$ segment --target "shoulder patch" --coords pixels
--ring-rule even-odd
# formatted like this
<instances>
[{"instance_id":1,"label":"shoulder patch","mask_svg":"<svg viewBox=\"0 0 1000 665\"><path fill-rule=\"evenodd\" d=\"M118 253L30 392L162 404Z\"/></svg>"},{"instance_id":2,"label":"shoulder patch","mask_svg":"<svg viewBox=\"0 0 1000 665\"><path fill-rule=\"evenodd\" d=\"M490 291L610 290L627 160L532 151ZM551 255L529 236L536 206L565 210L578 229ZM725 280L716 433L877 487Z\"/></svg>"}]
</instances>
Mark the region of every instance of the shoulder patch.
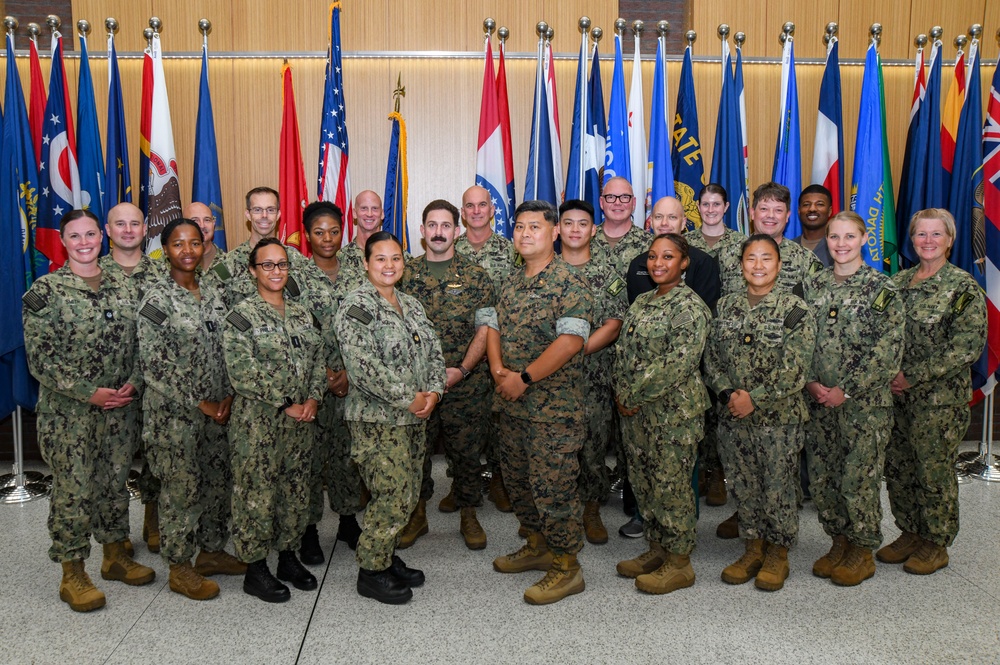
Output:
<instances>
[{"instance_id":1,"label":"shoulder patch","mask_svg":"<svg viewBox=\"0 0 1000 665\"><path fill-rule=\"evenodd\" d=\"M300 288L293 276L289 276L286 285L285 289L290 297L296 297L300 296L301 292Z\"/></svg>"},{"instance_id":2,"label":"shoulder patch","mask_svg":"<svg viewBox=\"0 0 1000 665\"><path fill-rule=\"evenodd\" d=\"M168 315L151 303L147 303L140 309L139 314L153 323L157 325L162 325L167 318Z\"/></svg>"},{"instance_id":3,"label":"shoulder patch","mask_svg":"<svg viewBox=\"0 0 1000 665\"><path fill-rule=\"evenodd\" d=\"M955 315L960 315L975 298L975 296L968 292L963 292L955 301L952 308Z\"/></svg>"},{"instance_id":4,"label":"shoulder patch","mask_svg":"<svg viewBox=\"0 0 1000 665\"><path fill-rule=\"evenodd\" d=\"M795 330L807 313L807 310L795 305L785 318L783 322L784 327L790 330Z\"/></svg>"},{"instance_id":5,"label":"shoulder patch","mask_svg":"<svg viewBox=\"0 0 1000 665\"><path fill-rule=\"evenodd\" d=\"M880 313L885 311L889 304L893 301L896 296L895 290L883 286L871 304L872 309Z\"/></svg>"},{"instance_id":6,"label":"shoulder patch","mask_svg":"<svg viewBox=\"0 0 1000 665\"><path fill-rule=\"evenodd\" d=\"M824 270L824 266L821 263L813 261L810 265L809 275L810 274L821 272Z\"/></svg>"},{"instance_id":7,"label":"shoulder patch","mask_svg":"<svg viewBox=\"0 0 1000 665\"><path fill-rule=\"evenodd\" d=\"M224 262L218 262L211 270L220 278L225 282L227 282L233 277Z\"/></svg>"},{"instance_id":8,"label":"shoulder patch","mask_svg":"<svg viewBox=\"0 0 1000 665\"><path fill-rule=\"evenodd\" d=\"M251 329L251 323L241 313L232 310L226 317L226 322L238 329L240 331L245 333Z\"/></svg>"},{"instance_id":9,"label":"shoulder patch","mask_svg":"<svg viewBox=\"0 0 1000 665\"><path fill-rule=\"evenodd\" d=\"M620 277L616 277L614 281L608 286L606 290L610 295L614 296L618 296L626 286L626 282Z\"/></svg>"},{"instance_id":10,"label":"shoulder patch","mask_svg":"<svg viewBox=\"0 0 1000 665\"><path fill-rule=\"evenodd\" d=\"M675 329L684 327L694 322L694 315L689 311L685 311L675 316L671 321L671 328Z\"/></svg>"},{"instance_id":11,"label":"shoulder patch","mask_svg":"<svg viewBox=\"0 0 1000 665\"><path fill-rule=\"evenodd\" d=\"M352 305L347 312L347 316L355 319L367 326L373 319L372 315L361 307L357 305Z\"/></svg>"},{"instance_id":12,"label":"shoulder patch","mask_svg":"<svg viewBox=\"0 0 1000 665\"><path fill-rule=\"evenodd\" d=\"M33 291L27 291L22 297L22 302L31 310L36 313L45 308L47 304L46 300L37 293Z\"/></svg>"}]
</instances>

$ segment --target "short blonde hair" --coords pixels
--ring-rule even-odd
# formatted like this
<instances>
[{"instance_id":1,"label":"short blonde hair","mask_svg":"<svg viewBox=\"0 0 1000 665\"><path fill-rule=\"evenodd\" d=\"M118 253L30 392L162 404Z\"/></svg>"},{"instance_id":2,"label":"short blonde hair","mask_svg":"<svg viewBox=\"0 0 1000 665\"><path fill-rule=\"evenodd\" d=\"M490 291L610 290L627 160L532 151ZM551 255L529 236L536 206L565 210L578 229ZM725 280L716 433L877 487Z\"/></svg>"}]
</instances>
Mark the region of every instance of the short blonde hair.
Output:
<instances>
[{"instance_id":1,"label":"short blonde hair","mask_svg":"<svg viewBox=\"0 0 1000 665\"><path fill-rule=\"evenodd\" d=\"M946 228L946 232L953 244L956 236L956 227L954 217L948 210L941 208L930 208L916 212L911 218L909 228L909 236L912 241L916 232L918 222L928 220L941 220Z\"/></svg>"},{"instance_id":2,"label":"short blonde hair","mask_svg":"<svg viewBox=\"0 0 1000 665\"><path fill-rule=\"evenodd\" d=\"M862 236L868 236L868 230L865 221L860 215L853 211L845 210L834 215L828 220L827 229L827 235L829 235L830 225L835 221L844 221L853 223L857 228Z\"/></svg>"}]
</instances>

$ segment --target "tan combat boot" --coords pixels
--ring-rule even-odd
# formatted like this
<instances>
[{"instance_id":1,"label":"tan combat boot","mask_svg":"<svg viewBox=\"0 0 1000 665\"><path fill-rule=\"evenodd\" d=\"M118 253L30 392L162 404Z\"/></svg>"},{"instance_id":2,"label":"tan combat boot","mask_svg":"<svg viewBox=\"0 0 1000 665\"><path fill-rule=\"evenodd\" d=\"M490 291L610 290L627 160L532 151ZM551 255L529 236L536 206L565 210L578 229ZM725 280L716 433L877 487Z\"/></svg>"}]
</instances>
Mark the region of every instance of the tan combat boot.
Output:
<instances>
[{"instance_id":1,"label":"tan combat boot","mask_svg":"<svg viewBox=\"0 0 1000 665\"><path fill-rule=\"evenodd\" d=\"M177 564L170 564L169 587L173 591L194 600L206 600L216 597L219 593L220 589L218 584L196 572L189 561Z\"/></svg>"},{"instance_id":2,"label":"tan combat boot","mask_svg":"<svg viewBox=\"0 0 1000 665\"><path fill-rule=\"evenodd\" d=\"M949 565L949 558L946 547L938 545L930 541L923 540L922 544L906 561L903 567L905 572L918 575L929 575Z\"/></svg>"},{"instance_id":3,"label":"tan combat boot","mask_svg":"<svg viewBox=\"0 0 1000 665\"><path fill-rule=\"evenodd\" d=\"M155 571L134 561L125 551L123 542L103 544L103 559L101 569L101 577L107 580L117 580L133 586L145 585L153 581L155 577Z\"/></svg>"},{"instance_id":4,"label":"tan combat boot","mask_svg":"<svg viewBox=\"0 0 1000 665\"><path fill-rule=\"evenodd\" d=\"M202 550L196 558L195 562L194 569L198 574L206 577L219 574L230 575L245 575L247 568L247 564L224 551L220 551L214 552Z\"/></svg>"},{"instance_id":5,"label":"tan combat boot","mask_svg":"<svg viewBox=\"0 0 1000 665\"><path fill-rule=\"evenodd\" d=\"M60 599L68 604L73 611L80 612L88 612L105 606L106 602L105 594L95 587L91 579L84 569L84 560L75 560L62 563L63 575L60 586L59 593Z\"/></svg>"},{"instance_id":6,"label":"tan combat boot","mask_svg":"<svg viewBox=\"0 0 1000 665\"><path fill-rule=\"evenodd\" d=\"M495 504L498 511L508 513L512 512L513 508L508 494L503 482L501 473L499 468L494 471L489 484L488 499Z\"/></svg>"},{"instance_id":7,"label":"tan combat boot","mask_svg":"<svg viewBox=\"0 0 1000 665\"><path fill-rule=\"evenodd\" d=\"M553 555L547 545L543 535L536 532L529 532L526 539L526 544L516 552L496 558L493 563L494 570L503 573L518 573L530 570L538 570L547 571L552 567Z\"/></svg>"},{"instance_id":8,"label":"tan combat boot","mask_svg":"<svg viewBox=\"0 0 1000 665\"><path fill-rule=\"evenodd\" d=\"M669 553L667 561L653 572L638 576L635 580L635 586L641 591L652 594L666 594L676 590L692 586L695 582L695 574L691 565L689 555L684 555Z\"/></svg>"},{"instance_id":9,"label":"tan combat boot","mask_svg":"<svg viewBox=\"0 0 1000 665\"><path fill-rule=\"evenodd\" d=\"M872 551L866 548L861 548L849 543L846 554L838 564L831 571L830 578L833 583L842 586L855 586L874 575L876 567L873 558Z\"/></svg>"},{"instance_id":10,"label":"tan combat boot","mask_svg":"<svg viewBox=\"0 0 1000 665\"><path fill-rule=\"evenodd\" d=\"M453 482L447 495L440 500L438 507L439 511L445 513L452 513L457 511L458 509L454 492L454 484Z\"/></svg>"},{"instance_id":11,"label":"tan combat boot","mask_svg":"<svg viewBox=\"0 0 1000 665\"><path fill-rule=\"evenodd\" d=\"M789 575L789 566L787 556L788 547L768 543L767 551L762 565L756 576L755 583L756 588L766 591L775 591L783 588L783 584Z\"/></svg>"},{"instance_id":12,"label":"tan combat boot","mask_svg":"<svg viewBox=\"0 0 1000 665\"><path fill-rule=\"evenodd\" d=\"M484 549L487 544L487 537L477 518L475 507L462 507L460 515L460 531L468 548L474 550Z\"/></svg>"},{"instance_id":13,"label":"tan combat boot","mask_svg":"<svg viewBox=\"0 0 1000 665\"><path fill-rule=\"evenodd\" d=\"M731 516L719 524L716 531L716 536L721 539L735 539L739 537L739 532L738 513L734 512Z\"/></svg>"},{"instance_id":14,"label":"tan combat boot","mask_svg":"<svg viewBox=\"0 0 1000 665\"><path fill-rule=\"evenodd\" d=\"M708 476L708 488L706 500L707 505L712 506L721 506L727 503L728 498L724 472L720 468L711 472Z\"/></svg>"},{"instance_id":15,"label":"tan combat boot","mask_svg":"<svg viewBox=\"0 0 1000 665\"><path fill-rule=\"evenodd\" d=\"M923 542L920 536L915 533L904 531L896 540L880 549L876 553L876 557L882 562L892 564L904 563L908 560L910 556L918 550Z\"/></svg>"},{"instance_id":16,"label":"tan combat boot","mask_svg":"<svg viewBox=\"0 0 1000 665\"><path fill-rule=\"evenodd\" d=\"M724 569L721 575L723 581L730 584L742 584L747 582L758 574L764 562L764 541L760 539L747 539L745 543L745 553L735 562Z\"/></svg>"},{"instance_id":17,"label":"tan combat boot","mask_svg":"<svg viewBox=\"0 0 1000 665\"><path fill-rule=\"evenodd\" d=\"M588 501L584 503L583 523L585 534L587 541L593 544L603 544L608 542L608 533L601 519L599 508L599 502L595 501Z\"/></svg>"},{"instance_id":18,"label":"tan combat boot","mask_svg":"<svg viewBox=\"0 0 1000 665\"><path fill-rule=\"evenodd\" d=\"M142 532L142 536L150 552L157 553L160 551L160 534L158 514L158 504L156 501L144 504L145 511Z\"/></svg>"},{"instance_id":19,"label":"tan combat boot","mask_svg":"<svg viewBox=\"0 0 1000 665\"><path fill-rule=\"evenodd\" d=\"M657 542L650 542L648 551L632 559L620 561L616 567L618 574L624 577L631 578L635 578L640 575L650 573L656 570L666 562L667 558L667 554L663 547Z\"/></svg>"},{"instance_id":20,"label":"tan combat boot","mask_svg":"<svg viewBox=\"0 0 1000 665\"><path fill-rule=\"evenodd\" d=\"M413 545L420 536L427 534L429 529L426 514L426 500L420 499L400 537L397 549L406 549Z\"/></svg>"},{"instance_id":21,"label":"tan combat boot","mask_svg":"<svg viewBox=\"0 0 1000 665\"><path fill-rule=\"evenodd\" d=\"M524 592L524 602L535 605L541 605L555 603L570 595L581 593L585 588L585 584L581 569L575 554L563 554L553 557L552 564L543 578Z\"/></svg>"},{"instance_id":22,"label":"tan combat boot","mask_svg":"<svg viewBox=\"0 0 1000 665\"><path fill-rule=\"evenodd\" d=\"M830 578L832 570L841 562L848 550L849 544L847 537L843 535L838 535L833 537L832 545L829 552L815 561L812 570L813 574L818 577L826 579Z\"/></svg>"}]
</instances>

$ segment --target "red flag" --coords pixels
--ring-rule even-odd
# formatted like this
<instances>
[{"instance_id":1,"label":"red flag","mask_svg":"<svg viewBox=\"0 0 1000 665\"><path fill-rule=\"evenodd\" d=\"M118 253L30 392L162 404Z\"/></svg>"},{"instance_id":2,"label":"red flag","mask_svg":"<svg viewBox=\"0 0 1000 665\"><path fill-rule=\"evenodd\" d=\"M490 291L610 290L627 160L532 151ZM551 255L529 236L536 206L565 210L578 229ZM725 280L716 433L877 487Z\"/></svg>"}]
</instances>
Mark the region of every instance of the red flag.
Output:
<instances>
[{"instance_id":1,"label":"red flag","mask_svg":"<svg viewBox=\"0 0 1000 665\"><path fill-rule=\"evenodd\" d=\"M154 84L152 55L148 47L145 51L142 74L141 102L140 113L140 151L138 177L140 185L138 206L142 212L145 219L148 213L148 191L151 129L152 121L153 89Z\"/></svg>"},{"instance_id":2,"label":"red flag","mask_svg":"<svg viewBox=\"0 0 1000 665\"><path fill-rule=\"evenodd\" d=\"M40 162L41 156L42 130L44 122L44 112L47 101L45 85L40 66L36 39L30 39L29 43L30 47L30 81L29 126L36 159L36 167Z\"/></svg>"},{"instance_id":3,"label":"red flag","mask_svg":"<svg viewBox=\"0 0 1000 665\"><path fill-rule=\"evenodd\" d=\"M308 203L308 189L305 178L291 72L291 67L287 63L282 67L283 89L283 112L280 139L279 186L280 208L281 212L279 224L278 235L282 243L297 249L307 258L312 254L307 241L302 218L303 210Z\"/></svg>"},{"instance_id":4,"label":"red flag","mask_svg":"<svg viewBox=\"0 0 1000 665\"><path fill-rule=\"evenodd\" d=\"M511 125L509 107L504 52L505 54L505 43L502 39L499 46L499 63L496 81L497 95L497 101L502 139L506 185L506 205L509 215L512 215L515 208L515 187L511 132ZM509 230L513 227L508 218Z\"/></svg>"}]
</instances>

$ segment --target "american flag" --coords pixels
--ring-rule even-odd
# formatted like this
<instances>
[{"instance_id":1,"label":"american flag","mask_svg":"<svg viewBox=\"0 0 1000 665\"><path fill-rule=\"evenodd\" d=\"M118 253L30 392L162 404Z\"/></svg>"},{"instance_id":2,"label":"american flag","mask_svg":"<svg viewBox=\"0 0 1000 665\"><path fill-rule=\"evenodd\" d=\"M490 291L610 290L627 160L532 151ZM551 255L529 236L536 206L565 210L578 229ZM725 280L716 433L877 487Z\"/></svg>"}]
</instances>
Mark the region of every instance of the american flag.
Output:
<instances>
[{"instance_id":1,"label":"american flag","mask_svg":"<svg viewBox=\"0 0 1000 665\"><path fill-rule=\"evenodd\" d=\"M340 1L331 4L330 46L327 60L319 153L319 159L317 199L335 203L344 213L343 243L348 243L353 237L353 215L348 167L349 159L349 145L344 102L340 26Z\"/></svg>"}]
</instances>

